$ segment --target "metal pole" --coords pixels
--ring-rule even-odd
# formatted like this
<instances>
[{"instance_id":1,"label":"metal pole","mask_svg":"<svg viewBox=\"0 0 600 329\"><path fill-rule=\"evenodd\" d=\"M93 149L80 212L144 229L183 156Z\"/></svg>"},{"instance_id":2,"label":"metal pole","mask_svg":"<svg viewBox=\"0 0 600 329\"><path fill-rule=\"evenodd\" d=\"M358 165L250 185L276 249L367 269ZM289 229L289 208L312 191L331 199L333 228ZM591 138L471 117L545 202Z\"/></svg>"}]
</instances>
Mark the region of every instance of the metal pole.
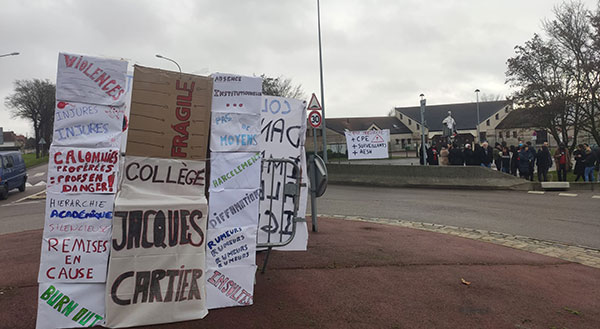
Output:
<instances>
[{"instance_id":1,"label":"metal pole","mask_svg":"<svg viewBox=\"0 0 600 329\"><path fill-rule=\"evenodd\" d=\"M14 52L12 53L4 54L0 55L0 57L15 56L21 54L18 52Z\"/></svg>"},{"instance_id":2,"label":"metal pole","mask_svg":"<svg viewBox=\"0 0 600 329\"><path fill-rule=\"evenodd\" d=\"M480 116L479 101L479 97L478 97L480 90L478 89L475 90L476 95L476 99L477 117L477 121L476 125L477 131L477 137L476 139L478 143L481 143L480 136L481 138L480 131Z\"/></svg>"},{"instance_id":3,"label":"metal pole","mask_svg":"<svg viewBox=\"0 0 600 329\"><path fill-rule=\"evenodd\" d=\"M181 67L180 66L177 62L172 59L165 57L159 54L156 54L156 57L159 58L167 60L172 62L177 65L178 68L180 73L182 73Z\"/></svg>"},{"instance_id":4,"label":"metal pole","mask_svg":"<svg viewBox=\"0 0 600 329\"><path fill-rule=\"evenodd\" d=\"M426 123L424 118L425 112L426 99L424 97L424 93L419 96L421 97L420 104L421 126L421 141L422 145L421 149L423 160L423 165L427 165L427 156L425 142L425 128L424 128Z\"/></svg>"},{"instance_id":5,"label":"metal pole","mask_svg":"<svg viewBox=\"0 0 600 329\"><path fill-rule=\"evenodd\" d=\"M324 96L323 73L322 51L321 40L320 12L320 5L319 0L317 0L318 24L318 33L319 51L320 73L320 81L321 97L322 119L322 129L323 151L323 159L327 164L328 160L327 151L326 130L325 109Z\"/></svg>"},{"instance_id":6,"label":"metal pole","mask_svg":"<svg viewBox=\"0 0 600 329\"><path fill-rule=\"evenodd\" d=\"M317 200L316 193L316 175L315 154L311 154L309 159L310 173L310 187L311 209L312 229L313 233L318 231L317 220L317 203L316 198Z\"/></svg>"}]
</instances>

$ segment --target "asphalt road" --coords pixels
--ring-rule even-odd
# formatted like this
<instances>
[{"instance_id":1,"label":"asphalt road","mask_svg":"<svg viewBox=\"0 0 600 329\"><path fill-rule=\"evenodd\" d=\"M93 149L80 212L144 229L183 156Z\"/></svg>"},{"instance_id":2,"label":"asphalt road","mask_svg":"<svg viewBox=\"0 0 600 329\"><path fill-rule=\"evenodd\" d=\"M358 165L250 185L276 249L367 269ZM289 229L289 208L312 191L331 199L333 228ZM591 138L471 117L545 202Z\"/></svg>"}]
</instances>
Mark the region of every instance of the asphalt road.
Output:
<instances>
[{"instance_id":1,"label":"asphalt road","mask_svg":"<svg viewBox=\"0 0 600 329\"><path fill-rule=\"evenodd\" d=\"M568 192L571 196L562 196L557 192L547 192L542 195L518 191L480 191L403 188L383 188L330 185L324 196L317 200L317 214L359 216L398 219L494 231L535 238L600 249L600 191L595 194L587 191Z\"/></svg>"}]
</instances>

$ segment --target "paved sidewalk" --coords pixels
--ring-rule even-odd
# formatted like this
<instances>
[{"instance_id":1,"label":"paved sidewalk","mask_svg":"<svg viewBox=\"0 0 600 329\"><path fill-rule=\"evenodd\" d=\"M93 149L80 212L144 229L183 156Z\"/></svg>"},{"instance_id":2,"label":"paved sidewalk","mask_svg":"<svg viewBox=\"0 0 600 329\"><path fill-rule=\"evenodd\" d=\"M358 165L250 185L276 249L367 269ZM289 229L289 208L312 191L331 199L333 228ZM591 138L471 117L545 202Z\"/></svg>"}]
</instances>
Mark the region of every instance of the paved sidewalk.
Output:
<instances>
[{"instance_id":1,"label":"paved sidewalk","mask_svg":"<svg viewBox=\"0 0 600 329\"><path fill-rule=\"evenodd\" d=\"M393 225L354 220L319 218L319 233L311 233L308 252L273 252L266 273L257 275L253 306L212 310L205 319L157 326L151 328L532 328L600 328L600 269L539 254L457 236ZM37 287L36 281L41 239L41 230L0 235L0 256L4 263L0 270L0 328L32 328L35 324ZM260 265L264 253L257 257Z\"/></svg>"}]
</instances>

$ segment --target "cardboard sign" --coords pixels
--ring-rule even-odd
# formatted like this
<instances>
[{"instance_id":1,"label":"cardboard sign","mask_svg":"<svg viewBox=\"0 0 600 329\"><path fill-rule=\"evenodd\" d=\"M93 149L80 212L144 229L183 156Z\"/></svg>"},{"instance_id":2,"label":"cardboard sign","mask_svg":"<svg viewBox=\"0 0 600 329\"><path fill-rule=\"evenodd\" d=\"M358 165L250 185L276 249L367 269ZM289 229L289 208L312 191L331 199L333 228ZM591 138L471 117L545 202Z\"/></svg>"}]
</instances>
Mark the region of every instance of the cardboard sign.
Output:
<instances>
[{"instance_id":1,"label":"cardboard sign","mask_svg":"<svg viewBox=\"0 0 600 329\"><path fill-rule=\"evenodd\" d=\"M145 205L131 206L122 206L117 198L115 209L110 265L106 288L106 321L108 327L123 327L166 323L203 318L207 314L205 292L205 246L207 205L198 204L165 204L159 199L155 200L147 199Z\"/></svg>"},{"instance_id":2,"label":"cardboard sign","mask_svg":"<svg viewBox=\"0 0 600 329\"><path fill-rule=\"evenodd\" d=\"M119 194L119 198L123 201L125 199L131 200L143 198L147 195L159 196L162 198L176 198L188 196L203 199L205 187L205 161L182 160L153 158L130 156L126 156L123 171L123 177Z\"/></svg>"},{"instance_id":3,"label":"cardboard sign","mask_svg":"<svg viewBox=\"0 0 600 329\"><path fill-rule=\"evenodd\" d=\"M209 196L210 212L208 229L256 225L256 219L258 212L260 193L260 189L249 190L243 189L234 189L234 190L212 191Z\"/></svg>"},{"instance_id":4,"label":"cardboard sign","mask_svg":"<svg viewBox=\"0 0 600 329\"><path fill-rule=\"evenodd\" d=\"M56 88L56 99L60 101L76 102L92 104L119 106L124 104L127 66L127 61L110 59L64 53L59 53L58 62L58 68Z\"/></svg>"},{"instance_id":5,"label":"cardboard sign","mask_svg":"<svg viewBox=\"0 0 600 329\"><path fill-rule=\"evenodd\" d=\"M239 152L237 153L212 153L211 164L211 181L209 182L211 191L219 191L227 189L251 189L260 186L260 173L262 156L258 153L245 153Z\"/></svg>"},{"instance_id":6,"label":"cardboard sign","mask_svg":"<svg viewBox=\"0 0 600 329\"><path fill-rule=\"evenodd\" d=\"M118 166L119 154L119 148L98 148L94 149L67 147L58 147L52 146L50 149L50 163L48 169L48 177L47 188L48 192L57 193L115 193L116 189L115 180Z\"/></svg>"},{"instance_id":7,"label":"cardboard sign","mask_svg":"<svg viewBox=\"0 0 600 329\"><path fill-rule=\"evenodd\" d=\"M377 130L359 131L345 132L349 160L360 159L380 159L389 157L388 150L389 132L388 128L383 130Z\"/></svg>"},{"instance_id":8,"label":"cardboard sign","mask_svg":"<svg viewBox=\"0 0 600 329\"><path fill-rule=\"evenodd\" d=\"M53 140L52 145L59 146L100 147L120 147L124 116L124 106L120 107L58 101L56 105Z\"/></svg>"},{"instance_id":9,"label":"cardboard sign","mask_svg":"<svg viewBox=\"0 0 600 329\"><path fill-rule=\"evenodd\" d=\"M291 159L299 165L303 182L309 182L306 175L307 169L304 148L306 125L306 117L305 104L299 100L265 96L261 113L261 135L259 139L259 145L264 154L264 158ZM279 241L285 241L291 234L291 228L293 216L293 198L284 196L282 183L287 174L287 182L294 182L290 167L285 172L284 165L268 163L263 166L261 185L263 189L260 205L260 217L258 237L258 242L266 242L268 238L268 232ZM307 226L305 222L296 223L296 233L291 243L286 246L276 249L283 250L306 250L307 246L308 234ZM306 186L301 188L298 216L305 217L308 191ZM271 109L281 109L276 111Z\"/></svg>"},{"instance_id":10,"label":"cardboard sign","mask_svg":"<svg viewBox=\"0 0 600 329\"><path fill-rule=\"evenodd\" d=\"M209 229L208 234L209 240L207 240L207 266L211 268L222 268L226 266L254 265L256 256L255 250L256 242L257 227L254 225L243 227L229 227L218 229Z\"/></svg>"},{"instance_id":11,"label":"cardboard sign","mask_svg":"<svg viewBox=\"0 0 600 329\"><path fill-rule=\"evenodd\" d=\"M257 151L259 150L257 139L260 133L260 115L233 113L215 113L212 118L211 131L211 141L210 145L211 151L224 152L244 152Z\"/></svg>"},{"instance_id":12,"label":"cardboard sign","mask_svg":"<svg viewBox=\"0 0 600 329\"><path fill-rule=\"evenodd\" d=\"M231 74L217 73L212 75L214 81L213 86L212 112L238 113L255 114L260 105L262 98L262 78L243 76Z\"/></svg>"},{"instance_id":13,"label":"cardboard sign","mask_svg":"<svg viewBox=\"0 0 600 329\"><path fill-rule=\"evenodd\" d=\"M113 195L75 194L60 194L48 193L46 199L46 217L41 252L40 268L38 278L38 282L105 282L107 269L108 255L110 248L110 242L113 212Z\"/></svg>"},{"instance_id":14,"label":"cardboard sign","mask_svg":"<svg viewBox=\"0 0 600 329\"><path fill-rule=\"evenodd\" d=\"M219 269L212 268L207 270L206 277L207 307L209 309L224 307L239 306L247 306L253 304L253 292L254 282L257 266L251 265L249 266L231 266Z\"/></svg>"},{"instance_id":15,"label":"cardboard sign","mask_svg":"<svg viewBox=\"0 0 600 329\"><path fill-rule=\"evenodd\" d=\"M211 78L144 67L135 65L134 73L129 130L126 150L128 155L162 158L191 159L202 160L206 159L209 132L212 84Z\"/></svg>"},{"instance_id":16,"label":"cardboard sign","mask_svg":"<svg viewBox=\"0 0 600 329\"><path fill-rule=\"evenodd\" d=\"M98 326L104 324L105 296L105 285L100 283L72 284L50 283L40 283L38 297L38 315L36 325L36 329L74 328Z\"/></svg>"}]
</instances>

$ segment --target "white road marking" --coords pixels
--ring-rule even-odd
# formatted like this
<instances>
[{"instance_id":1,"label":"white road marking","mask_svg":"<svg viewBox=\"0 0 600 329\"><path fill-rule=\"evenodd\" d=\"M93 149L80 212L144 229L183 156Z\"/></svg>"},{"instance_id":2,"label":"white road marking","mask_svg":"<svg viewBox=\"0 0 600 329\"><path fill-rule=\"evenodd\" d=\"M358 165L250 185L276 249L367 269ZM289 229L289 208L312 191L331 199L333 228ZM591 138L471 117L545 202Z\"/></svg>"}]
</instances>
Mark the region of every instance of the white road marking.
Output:
<instances>
[{"instance_id":1,"label":"white road marking","mask_svg":"<svg viewBox=\"0 0 600 329\"><path fill-rule=\"evenodd\" d=\"M538 194L542 195L546 193L543 191L528 191L529 194Z\"/></svg>"},{"instance_id":2,"label":"white road marking","mask_svg":"<svg viewBox=\"0 0 600 329\"><path fill-rule=\"evenodd\" d=\"M37 177L41 176L45 174L44 172L40 172L35 174L31 177Z\"/></svg>"},{"instance_id":3,"label":"white road marking","mask_svg":"<svg viewBox=\"0 0 600 329\"><path fill-rule=\"evenodd\" d=\"M46 182L45 181L41 181L37 183L33 186L45 186L46 184Z\"/></svg>"},{"instance_id":4,"label":"white road marking","mask_svg":"<svg viewBox=\"0 0 600 329\"><path fill-rule=\"evenodd\" d=\"M570 197L574 197L578 196L578 194L570 193L560 193L557 195L562 196Z\"/></svg>"},{"instance_id":5,"label":"white road marking","mask_svg":"<svg viewBox=\"0 0 600 329\"><path fill-rule=\"evenodd\" d=\"M30 184L32 183L26 182L25 186L27 187L31 187L34 185Z\"/></svg>"},{"instance_id":6,"label":"white road marking","mask_svg":"<svg viewBox=\"0 0 600 329\"><path fill-rule=\"evenodd\" d=\"M39 203L43 200L36 200L34 201L30 201L17 203L15 202L8 204L2 205L2 207L15 206L17 206L29 204L34 204Z\"/></svg>"},{"instance_id":7,"label":"white road marking","mask_svg":"<svg viewBox=\"0 0 600 329\"><path fill-rule=\"evenodd\" d=\"M593 195L592 198L595 199L600 199L600 195Z\"/></svg>"},{"instance_id":8,"label":"white road marking","mask_svg":"<svg viewBox=\"0 0 600 329\"><path fill-rule=\"evenodd\" d=\"M11 203L17 203L32 197L34 197L46 192L46 190L43 190L39 192L25 197L20 199L13 202Z\"/></svg>"}]
</instances>

